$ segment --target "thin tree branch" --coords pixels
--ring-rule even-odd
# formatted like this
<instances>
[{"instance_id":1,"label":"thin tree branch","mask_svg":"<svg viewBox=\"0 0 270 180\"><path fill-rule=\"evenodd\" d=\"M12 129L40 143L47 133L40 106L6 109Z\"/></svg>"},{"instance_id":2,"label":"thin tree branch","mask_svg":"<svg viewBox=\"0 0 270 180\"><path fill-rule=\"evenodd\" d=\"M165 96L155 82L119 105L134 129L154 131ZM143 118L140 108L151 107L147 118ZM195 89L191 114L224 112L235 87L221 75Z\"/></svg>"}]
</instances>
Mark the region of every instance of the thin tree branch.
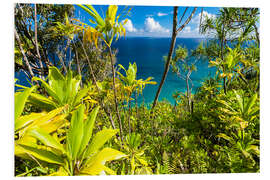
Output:
<instances>
[{"instance_id":1,"label":"thin tree branch","mask_svg":"<svg viewBox=\"0 0 270 180\"><path fill-rule=\"evenodd\" d=\"M39 61L41 71L40 78L44 80L44 71L42 62L41 57L39 51L38 43L37 32L37 11L36 4L34 4L34 16L35 32L35 45L37 53L37 54Z\"/></svg>"},{"instance_id":2,"label":"thin tree branch","mask_svg":"<svg viewBox=\"0 0 270 180\"><path fill-rule=\"evenodd\" d=\"M188 9L188 8L187 6L181 18L180 19L179 23L177 24L181 24L182 20L185 15L185 14Z\"/></svg>"},{"instance_id":3,"label":"thin tree branch","mask_svg":"<svg viewBox=\"0 0 270 180\"><path fill-rule=\"evenodd\" d=\"M23 48L22 47L20 39L18 34L16 30L17 29L14 29L15 35L15 37L17 41L21 52L24 58L25 62L30 74L32 77L30 78L34 77L34 74L31 67L27 57L26 56Z\"/></svg>"},{"instance_id":4,"label":"thin tree branch","mask_svg":"<svg viewBox=\"0 0 270 180\"><path fill-rule=\"evenodd\" d=\"M179 27L176 31L178 33L179 32L188 24L195 13L197 9L197 7L195 7L189 17L185 22L184 24Z\"/></svg>"}]
</instances>

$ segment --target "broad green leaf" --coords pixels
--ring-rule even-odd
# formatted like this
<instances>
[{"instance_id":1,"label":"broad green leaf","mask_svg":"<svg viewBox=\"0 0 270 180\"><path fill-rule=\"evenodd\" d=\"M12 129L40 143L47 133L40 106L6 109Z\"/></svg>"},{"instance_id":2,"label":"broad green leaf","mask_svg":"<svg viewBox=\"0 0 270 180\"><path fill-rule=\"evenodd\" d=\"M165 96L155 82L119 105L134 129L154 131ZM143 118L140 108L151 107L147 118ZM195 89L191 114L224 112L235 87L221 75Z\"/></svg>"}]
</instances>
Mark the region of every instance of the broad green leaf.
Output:
<instances>
[{"instance_id":1,"label":"broad green leaf","mask_svg":"<svg viewBox=\"0 0 270 180\"><path fill-rule=\"evenodd\" d=\"M33 87L25 89L23 92L19 92L15 93L15 114L14 112L15 118L15 124L17 120L23 111L25 104L27 100L27 99L31 93L35 88L35 86L33 86Z\"/></svg>"},{"instance_id":2,"label":"broad green leaf","mask_svg":"<svg viewBox=\"0 0 270 180\"><path fill-rule=\"evenodd\" d=\"M37 77L33 77L32 79L33 81L37 80L40 81L42 85L45 89L47 93L59 103L61 102L61 100L55 90L55 89L52 88L48 83L41 79Z\"/></svg>"},{"instance_id":3,"label":"broad green leaf","mask_svg":"<svg viewBox=\"0 0 270 180\"><path fill-rule=\"evenodd\" d=\"M83 138L81 142L81 145L79 155L82 153L88 144L91 138L94 125L97 114L99 110L99 106L95 108L94 108L87 119L84 123L84 133Z\"/></svg>"},{"instance_id":4,"label":"broad green leaf","mask_svg":"<svg viewBox=\"0 0 270 180\"><path fill-rule=\"evenodd\" d=\"M118 132L118 130L106 129L105 130L99 131L93 138L90 144L87 148L86 152L85 157L87 157L94 153L95 153L110 139Z\"/></svg>"},{"instance_id":5,"label":"broad green leaf","mask_svg":"<svg viewBox=\"0 0 270 180\"><path fill-rule=\"evenodd\" d=\"M243 98L241 97L240 96L235 90L234 93L235 93L238 104L242 113L244 112L243 103Z\"/></svg>"},{"instance_id":6,"label":"broad green leaf","mask_svg":"<svg viewBox=\"0 0 270 180\"><path fill-rule=\"evenodd\" d=\"M246 104L244 108L244 112L245 114L249 114L251 108L252 108L256 101L257 97L257 93L255 93L249 100Z\"/></svg>"},{"instance_id":7,"label":"broad green leaf","mask_svg":"<svg viewBox=\"0 0 270 180\"><path fill-rule=\"evenodd\" d=\"M44 161L48 163L59 164L59 165L63 165L64 161L61 156L59 156L49 151L41 149L39 149L35 147L28 146L20 144L20 145L17 146L17 148L22 148L18 151L22 151L29 155L34 157L40 160Z\"/></svg>"},{"instance_id":8,"label":"broad green leaf","mask_svg":"<svg viewBox=\"0 0 270 180\"><path fill-rule=\"evenodd\" d=\"M27 134L33 137L34 137L39 140L45 145L59 150L63 152L64 153L65 151L62 145L57 141L49 134L45 131L39 128L34 128L36 129L32 129L27 132Z\"/></svg>"},{"instance_id":9,"label":"broad green leaf","mask_svg":"<svg viewBox=\"0 0 270 180\"><path fill-rule=\"evenodd\" d=\"M44 110L49 111L50 111L58 107L58 106L54 101L49 98L42 95L36 93L32 93L29 97L28 100L30 104L31 102L31 104L36 106Z\"/></svg>"},{"instance_id":10,"label":"broad green leaf","mask_svg":"<svg viewBox=\"0 0 270 180\"><path fill-rule=\"evenodd\" d=\"M31 123L27 128L38 127L42 126L43 124L47 124L48 122L49 121L50 121L63 111L67 106L63 106L65 107L61 107L49 112L50 113L45 114Z\"/></svg>"},{"instance_id":11,"label":"broad green leaf","mask_svg":"<svg viewBox=\"0 0 270 180\"><path fill-rule=\"evenodd\" d=\"M95 166L92 166L88 168L83 169L80 173L83 175L85 174L86 175L106 175L103 172L105 171L106 172L110 175L116 175L116 173L112 170L104 165L100 164L96 164Z\"/></svg>"},{"instance_id":12,"label":"broad green leaf","mask_svg":"<svg viewBox=\"0 0 270 180\"><path fill-rule=\"evenodd\" d=\"M228 54L227 58L226 56L226 62L229 69L231 69L233 64L233 56L231 54Z\"/></svg>"},{"instance_id":13,"label":"broad green leaf","mask_svg":"<svg viewBox=\"0 0 270 180\"><path fill-rule=\"evenodd\" d=\"M47 114L43 112L41 113L32 113L28 115L22 116L17 119L17 121L15 121L15 132L23 128L24 128L30 124L34 121L40 118L45 115Z\"/></svg>"},{"instance_id":14,"label":"broad green leaf","mask_svg":"<svg viewBox=\"0 0 270 180\"><path fill-rule=\"evenodd\" d=\"M60 129L59 128L63 127L68 121L64 118L68 115L66 114L63 114L56 116L51 120L44 123L39 126L42 129L48 133L51 133L56 131Z\"/></svg>"},{"instance_id":15,"label":"broad green leaf","mask_svg":"<svg viewBox=\"0 0 270 180\"><path fill-rule=\"evenodd\" d=\"M119 151L109 148L104 148L104 149L88 160L85 165L81 172L94 175L100 174L103 170L107 171L104 168L105 163L108 161L116 160L127 156L123 153Z\"/></svg>"},{"instance_id":16,"label":"broad green leaf","mask_svg":"<svg viewBox=\"0 0 270 180\"><path fill-rule=\"evenodd\" d=\"M86 88L81 90L76 94L76 98L75 96L73 103L72 102L72 106L76 106L78 104L82 101L82 97L83 99L87 94L89 90L90 89Z\"/></svg>"},{"instance_id":17,"label":"broad green leaf","mask_svg":"<svg viewBox=\"0 0 270 180\"><path fill-rule=\"evenodd\" d=\"M71 155L72 160L75 160L80 149L80 148L84 133L84 124L83 119L85 106L82 104L72 115L70 128L67 135L67 144L69 151L70 157Z\"/></svg>"},{"instance_id":18,"label":"broad green leaf","mask_svg":"<svg viewBox=\"0 0 270 180\"><path fill-rule=\"evenodd\" d=\"M59 70L57 70L59 69L54 66L50 66L49 69L48 79L55 80L60 80L64 81L65 79L65 78L62 74Z\"/></svg>"},{"instance_id":19,"label":"broad green leaf","mask_svg":"<svg viewBox=\"0 0 270 180\"><path fill-rule=\"evenodd\" d=\"M56 67L53 66L49 68L48 81L48 82L50 86L54 91L57 95L59 99L58 103L62 105L63 105L64 102L65 94L67 90L66 83L66 79Z\"/></svg>"}]
</instances>

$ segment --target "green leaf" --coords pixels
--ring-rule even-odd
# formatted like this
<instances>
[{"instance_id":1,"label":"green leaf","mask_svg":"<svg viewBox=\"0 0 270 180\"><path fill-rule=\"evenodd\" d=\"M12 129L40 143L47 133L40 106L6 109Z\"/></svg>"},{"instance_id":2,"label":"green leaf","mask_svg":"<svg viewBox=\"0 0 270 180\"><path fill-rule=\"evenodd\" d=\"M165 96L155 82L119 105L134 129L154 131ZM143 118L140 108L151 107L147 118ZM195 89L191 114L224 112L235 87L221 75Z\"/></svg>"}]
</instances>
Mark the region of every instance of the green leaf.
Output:
<instances>
[{"instance_id":1,"label":"green leaf","mask_svg":"<svg viewBox=\"0 0 270 180\"><path fill-rule=\"evenodd\" d=\"M60 105L64 105L65 100L64 102L65 95L68 90L66 86L66 82L67 83L65 78L61 73L56 67L53 66L49 68L48 81L48 82L50 86L54 91L57 95L58 99L59 98L58 102ZM53 97L55 96L50 95Z\"/></svg>"},{"instance_id":2,"label":"green leaf","mask_svg":"<svg viewBox=\"0 0 270 180\"><path fill-rule=\"evenodd\" d=\"M89 5L84 5L86 6L82 5L77 5L80 7L84 10L91 16L94 18L99 26L103 27L105 26L105 22L104 21L98 13L94 8L93 6Z\"/></svg>"},{"instance_id":3,"label":"green leaf","mask_svg":"<svg viewBox=\"0 0 270 180\"><path fill-rule=\"evenodd\" d=\"M20 123L21 124L26 124L28 125L22 128L24 128L23 131L27 131L25 130L32 128L39 127L47 123L53 118L63 111L63 109L66 107L62 107L58 108L45 114L46 113L40 113L40 117L39 115L35 115L31 116L31 114L26 116L24 116L18 119L19 120L24 122ZM17 129L19 126L20 125L17 125ZM29 122L29 123L27 122L28 120Z\"/></svg>"},{"instance_id":4,"label":"green leaf","mask_svg":"<svg viewBox=\"0 0 270 180\"><path fill-rule=\"evenodd\" d=\"M69 155L71 156L72 160L75 160L80 149L80 148L84 133L84 129L83 120L85 106L82 104L72 115L71 121L71 125L67 135L67 144L69 151Z\"/></svg>"},{"instance_id":5,"label":"green leaf","mask_svg":"<svg viewBox=\"0 0 270 180\"><path fill-rule=\"evenodd\" d=\"M17 131L23 128L24 128L36 120L40 118L45 115L47 114L45 113L31 113L31 114L23 116L22 116L15 121L15 131Z\"/></svg>"},{"instance_id":6,"label":"green leaf","mask_svg":"<svg viewBox=\"0 0 270 180\"><path fill-rule=\"evenodd\" d=\"M62 74L59 70L57 70L59 69L54 66L50 66L49 69L48 79L51 80L59 80L64 81L65 79L65 78ZM49 83L50 85L50 82Z\"/></svg>"},{"instance_id":7,"label":"green leaf","mask_svg":"<svg viewBox=\"0 0 270 180\"><path fill-rule=\"evenodd\" d=\"M103 171L105 170L106 172L107 167L103 165L108 161L116 160L127 156L123 153L114 149L108 148L104 148L104 149L91 158L86 162L85 166L82 170L82 173L94 175L98 175L99 174Z\"/></svg>"},{"instance_id":8,"label":"green leaf","mask_svg":"<svg viewBox=\"0 0 270 180\"><path fill-rule=\"evenodd\" d=\"M55 154L50 151L45 150L36 148L36 147L27 146L25 145L19 144L18 146L14 146L17 148L17 151L21 151L40 160L44 161L48 163L50 163L62 165L64 164L64 160L59 156ZM16 152L16 149L15 150Z\"/></svg>"},{"instance_id":9,"label":"green leaf","mask_svg":"<svg viewBox=\"0 0 270 180\"><path fill-rule=\"evenodd\" d=\"M106 129L105 130L99 131L93 138L91 142L86 151L86 152L85 156L87 157L91 155L92 154L96 153L102 146L118 132L118 130Z\"/></svg>"},{"instance_id":10,"label":"green leaf","mask_svg":"<svg viewBox=\"0 0 270 180\"><path fill-rule=\"evenodd\" d=\"M30 104L31 102L31 104L36 106L44 110L49 111L50 111L58 107L58 105L52 100L47 97L44 96L36 93L32 93L29 97L28 100Z\"/></svg>"},{"instance_id":11,"label":"green leaf","mask_svg":"<svg viewBox=\"0 0 270 180\"><path fill-rule=\"evenodd\" d=\"M250 110L253 106L255 103L257 98L257 94L255 93L249 100L245 106L244 111L245 114L249 114Z\"/></svg>"},{"instance_id":12,"label":"green leaf","mask_svg":"<svg viewBox=\"0 0 270 180\"><path fill-rule=\"evenodd\" d=\"M240 96L235 90L234 93L235 93L238 104L242 113L244 112L243 103L243 98L241 97Z\"/></svg>"},{"instance_id":13,"label":"green leaf","mask_svg":"<svg viewBox=\"0 0 270 180\"><path fill-rule=\"evenodd\" d=\"M99 110L99 106L95 108L94 108L90 114L88 118L84 123L84 133L83 138L81 144L79 155L82 153L88 144L91 138L94 125L97 114Z\"/></svg>"},{"instance_id":14,"label":"green leaf","mask_svg":"<svg viewBox=\"0 0 270 180\"><path fill-rule=\"evenodd\" d=\"M41 82L42 86L43 87L44 87L47 93L53 98L60 103L61 101L61 100L55 90L47 83L43 80L37 77L33 77L32 79L33 81L37 80Z\"/></svg>"},{"instance_id":15,"label":"green leaf","mask_svg":"<svg viewBox=\"0 0 270 180\"><path fill-rule=\"evenodd\" d=\"M78 104L82 101L82 97L83 99L87 94L89 90L90 89L86 88L81 90L76 94L76 98L75 96L73 103L72 102L72 106L76 106Z\"/></svg>"},{"instance_id":16,"label":"green leaf","mask_svg":"<svg viewBox=\"0 0 270 180\"><path fill-rule=\"evenodd\" d=\"M216 136L219 137L231 142L233 139L225 134L224 133L220 133Z\"/></svg>"},{"instance_id":17,"label":"green leaf","mask_svg":"<svg viewBox=\"0 0 270 180\"><path fill-rule=\"evenodd\" d=\"M23 111L25 104L28 98L31 93L35 88L35 86L34 86L30 88L26 88L23 92L19 92L15 93L15 114L14 112L15 116L15 124L17 120Z\"/></svg>"},{"instance_id":18,"label":"green leaf","mask_svg":"<svg viewBox=\"0 0 270 180\"><path fill-rule=\"evenodd\" d=\"M26 133L29 135L33 137L34 137L39 140L45 145L59 150L63 152L64 153L65 151L62 145L49 134L45 131L39 128L35 128L34 130L34 128L30 130Z\"/></svg>"}]
</instances>

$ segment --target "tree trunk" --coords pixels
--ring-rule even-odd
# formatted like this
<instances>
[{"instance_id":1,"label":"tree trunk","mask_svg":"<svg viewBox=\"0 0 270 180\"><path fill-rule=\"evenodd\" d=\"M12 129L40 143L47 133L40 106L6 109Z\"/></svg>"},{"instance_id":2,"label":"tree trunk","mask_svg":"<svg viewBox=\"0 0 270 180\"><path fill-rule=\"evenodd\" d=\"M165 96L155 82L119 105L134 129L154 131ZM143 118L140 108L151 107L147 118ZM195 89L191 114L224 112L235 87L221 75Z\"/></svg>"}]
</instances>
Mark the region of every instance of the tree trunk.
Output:
<instances>
[{"instance_id":1,"label":"tree trunk","mask_svg":"<svg viewBox=\"0 0 270 180\"><path fill-rule=\"evenodd\" d=\"M178 7L174 7L173 24L172 38L171 39L170 49L168 54L166 63L164 72L162 78L162 79L158 88L153 104L151 110L153 110L156 105L157 102L161 91L161 89L164 83L168 73L170 65L170 60L171 62L173 52L174 50L176 39L178 32L179 32L188 24L195 13L197 8L195 7L190 15L183 25L181 25L177 30L177 23Z\"/></svg>"},{"instance_id":2,"label":"tree trunk","mask_svg":"<svg viewBox=\"0 0 270 180\"><path fill-rule=\"evenodd\" d=\"M169 70L170 64L170 63L174 49L176 40L177 32L176 28L177 24L178 7L174 7L173 24L173 30L171 40L170 49L168 54L166 63L164 72L162 78L162 79L158 88L154 101L152 107L152 111L156 105L158 99L161 91L161 89L164 83Z\"/></svg>"}]
</instances>

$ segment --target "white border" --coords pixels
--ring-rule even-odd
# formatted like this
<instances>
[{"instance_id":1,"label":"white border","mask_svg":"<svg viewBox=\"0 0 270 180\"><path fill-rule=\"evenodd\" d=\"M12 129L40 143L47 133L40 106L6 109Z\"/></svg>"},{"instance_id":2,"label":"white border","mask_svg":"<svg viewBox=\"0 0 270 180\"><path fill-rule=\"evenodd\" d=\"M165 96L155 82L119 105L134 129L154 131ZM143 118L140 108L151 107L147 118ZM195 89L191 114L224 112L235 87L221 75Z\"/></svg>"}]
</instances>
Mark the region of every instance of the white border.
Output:
<instances>
[{"instance_id":1,"label":"white border","mask_svg":"<svg viewBox=\"0 0 270 180\"><path fill-rule=\"evenodd\" d=\"M1 94L0 98L1 102L1 128L0 132L1 142L0 150L1 148L0 168L1 172L0 176L4 179L31 179L29 178L14 178L14 169L13 130L14 122L13 118L14 110L14 100L13 93L14 89L13 84L14 75L13 54L13 42L14 38L13 33L14 22L13 17L13 11L14 3L20 2L27 3L43 3L66 4L107 4L130 5L147 5L170 6L176 5L180 6L217 7L259 7L261 12L260 18L261 52L261 134L261 173L255 174L246 173L244 174L217 174L189 175L171 175L137 176L116 176L74 177L38 177L41 179L83 179L87 179L91 178L98 179L104 178L109 179L122 179L155 178L159 179L163 178L184 179L227 179L244 179L265 178L270 175L269 160L269 143L270 139L269 136L270 120L268 114L269 108L266 104L270 102L269 96L270 90L269 86L270 82L269 79L270 57L269 59L270 43L269 36L270 30L269 26L270 10L267 0L217 0L150 0L70 0L16 0L11 0L8 2L2 2L0 6L1 18L1 67L0 74L1 80Z\"/></svg>"}]
</instances>

